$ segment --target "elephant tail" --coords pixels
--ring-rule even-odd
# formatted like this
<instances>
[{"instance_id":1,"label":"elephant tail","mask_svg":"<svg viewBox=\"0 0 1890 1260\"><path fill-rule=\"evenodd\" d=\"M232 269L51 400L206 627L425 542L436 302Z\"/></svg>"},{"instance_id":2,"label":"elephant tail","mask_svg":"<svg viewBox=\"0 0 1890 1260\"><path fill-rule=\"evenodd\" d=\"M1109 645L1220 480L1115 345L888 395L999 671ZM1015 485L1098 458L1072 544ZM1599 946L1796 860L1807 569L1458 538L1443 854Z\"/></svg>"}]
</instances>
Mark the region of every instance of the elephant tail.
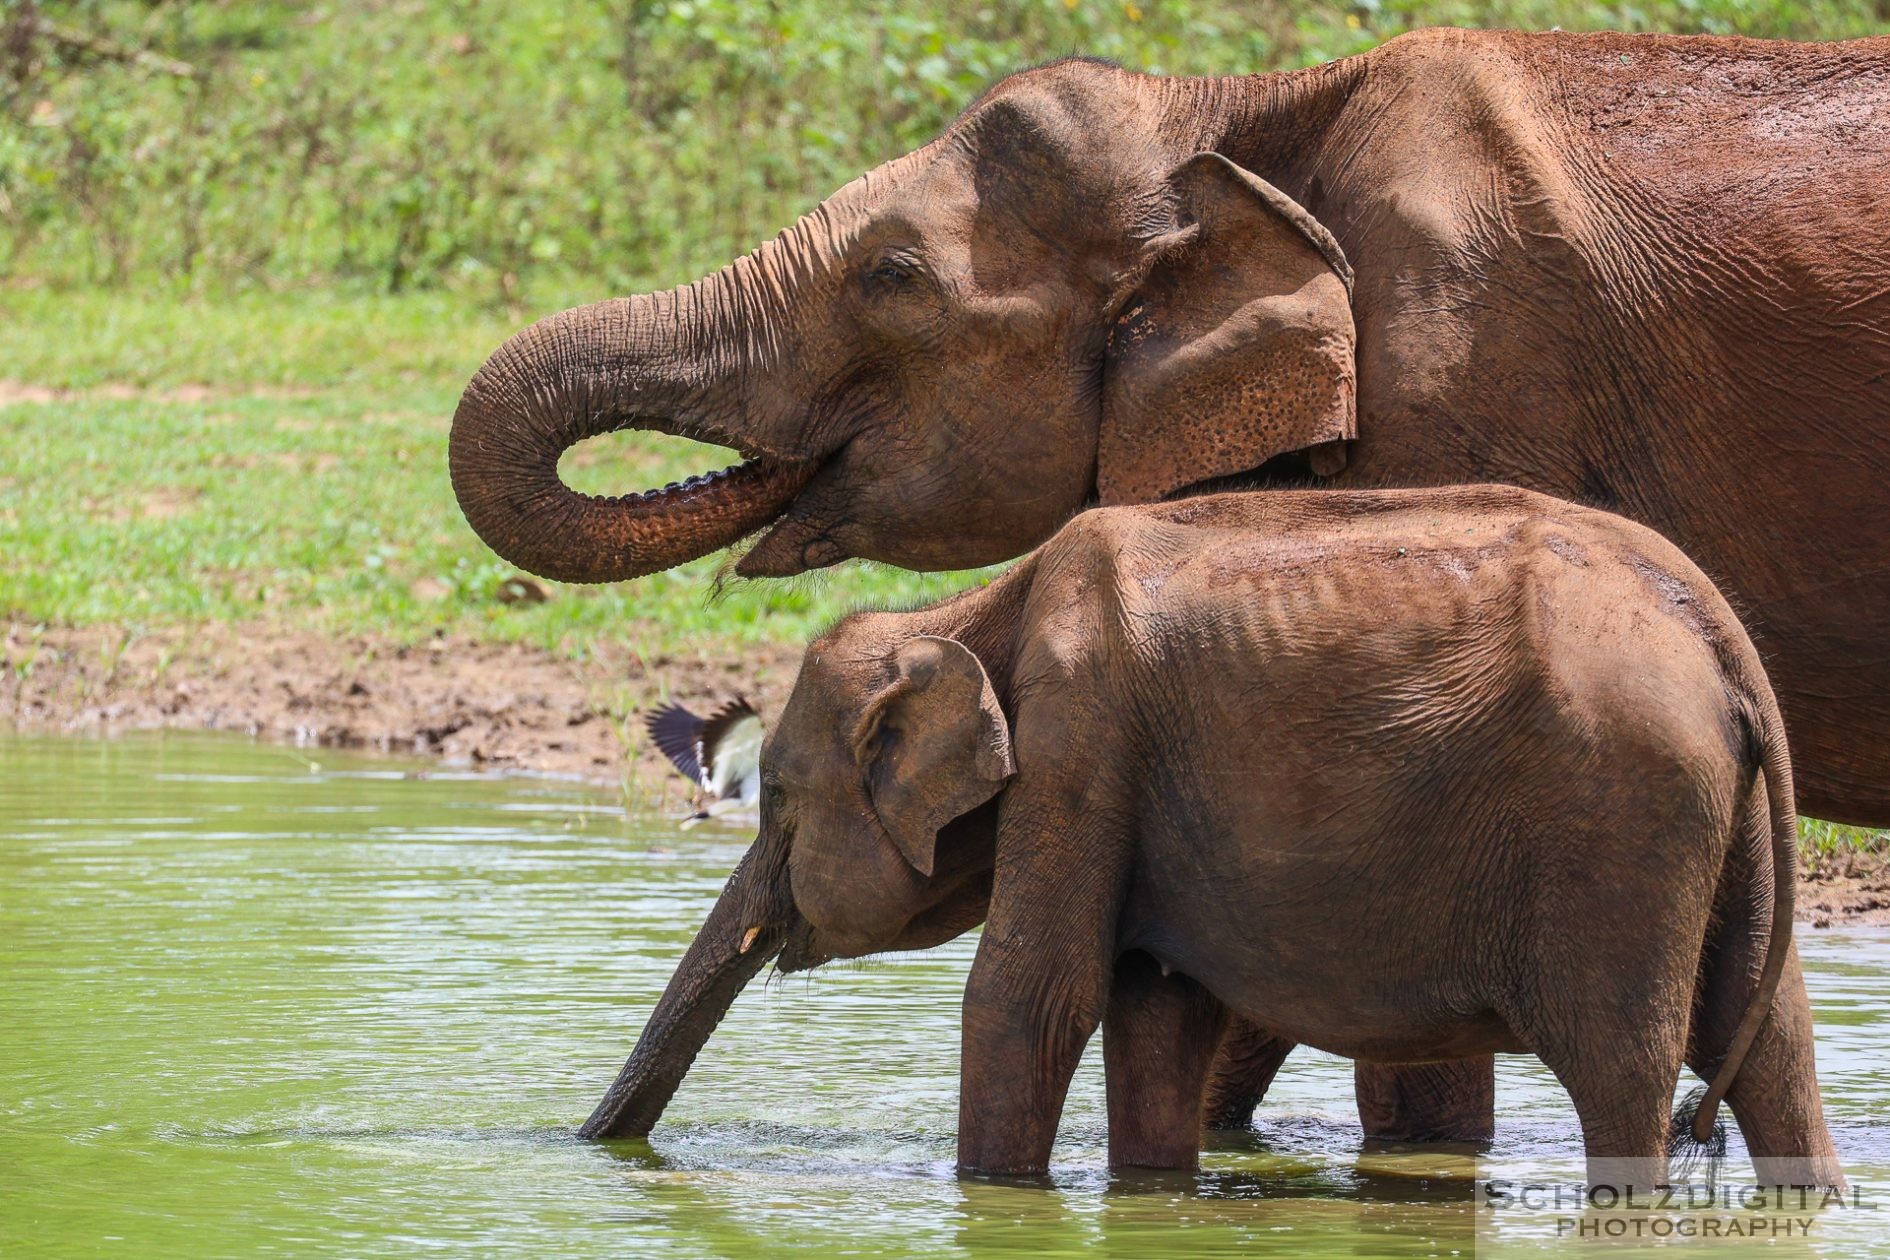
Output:
<instances>
[{"instance_id":1,"label":"elephant tail","mask_svg":"<svg viewBox=\"0 0 1890 1260\"><path fill-rule=\"evenodd\" d=\"M1674 1138L1687 1134L1695 1144L1723 1150L1724 1132L1716 1127L1718 1108L1736 1079L1751 1046L1769 1015L1789 955L1794 916L1797 869L1797 825L1791 768L1781 715L1769 686L1762 683L1737 704L1737 714L1745 732L1749 757L1762 772L1768 802L1773 873L1773 913L1762 971L1743 1018L1713 1079L1697 1101L1690 1097L1674 1115Z\"/></svg>"}]
</instances>

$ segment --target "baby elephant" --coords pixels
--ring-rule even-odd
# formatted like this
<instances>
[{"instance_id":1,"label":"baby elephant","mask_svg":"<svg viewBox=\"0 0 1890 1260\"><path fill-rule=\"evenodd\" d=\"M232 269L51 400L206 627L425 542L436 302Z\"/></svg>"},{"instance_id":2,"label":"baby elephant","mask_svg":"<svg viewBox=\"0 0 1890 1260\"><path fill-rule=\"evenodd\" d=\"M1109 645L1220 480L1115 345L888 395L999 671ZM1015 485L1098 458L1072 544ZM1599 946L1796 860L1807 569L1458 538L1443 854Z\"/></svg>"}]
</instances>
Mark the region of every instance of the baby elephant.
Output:
<instances>
[{"instance_id":1,"label":"baby elephant","mask_svg":"<svg viewBox=\"0 0 1890 1260\"><path fill-rule=\"evenodd\" d=\"M1673 1092L1683 1062L1711 1082L1691 1127L1702 1140L1728 1100L1767 1183L1841 1185L1817 1090L1808 1006L1790 937L1795 841L1790 772L1779 713L1753 647L1715 588L1661 536L1623 519L1507 487L1243 494L1088 512L991 585L917 612L854 615L816 642L763 757L762 830L587 1133L647 1131L734 992L772 955L786 968L945 940L989 915L965 994L958 1163L966 1171L1030 1175L1046 1168L1070 1076L1096 1026L1103 1026L1112 1164L1188 1168L1197 1160L1204 1082L1227 1020L1363 1061L1416 1063L1498 1052L1536 1053L1573 1096L1594 1176L1645 1187L1665 1180Z\"/></svg>"}]
</instances>

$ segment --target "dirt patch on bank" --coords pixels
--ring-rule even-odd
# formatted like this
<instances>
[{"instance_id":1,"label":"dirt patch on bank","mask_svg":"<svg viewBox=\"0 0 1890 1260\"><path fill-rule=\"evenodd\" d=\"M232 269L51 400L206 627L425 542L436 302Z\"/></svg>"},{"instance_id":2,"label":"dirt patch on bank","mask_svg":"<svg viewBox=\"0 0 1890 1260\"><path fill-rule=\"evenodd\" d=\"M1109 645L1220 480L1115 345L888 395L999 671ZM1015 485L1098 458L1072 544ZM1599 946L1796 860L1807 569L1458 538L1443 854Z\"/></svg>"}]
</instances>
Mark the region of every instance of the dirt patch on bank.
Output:
<instances>
[{"instance_id":1,"label":"dirt patch on bank","mask_svg":"<svg viewBox=\"0 0 1890 1260\"><path fill-rule=\"evenodd\" d=\"M68 389L43 386L0 377L0 408L16 405L36 405L93 400L116 401L145 401L161 403L196 403L226 398L302 398L315 396L317 391L305 388L244 386L240 387L217 387L199 384L188 384L163 388L146 388L116 383L85 389Z\"/></svg>"},{"instance_id":2,"label":"dirt patch on bank","mask_svg":"<svg viewBox=\"0 0 1890 1260\"><path fill-rule=\"evenodd\" d=\"M1796 906L1798 918L1820 928L1838 923L1890 925L1890 852L1846 851L1802 861Z\"/></svg>"},{"instance_id":3,"label":"dirt patch on bank","mask_svg":"<svg viewBox=\"0 0 1890 1260\"><path fill-rule=\"evenodd\" d=\"M315 635L214 627L135 634L108 628L45 628L13 623L0 643L0 721L20 730L99 733L158 728L227 730L303 745L439 756L460 764L560 773L613 784L629 780L639 790L680 803L686 788L643 734L641 712L668 697L698 708L744 693L769 716L779 712L798 665L799 652L764 647L735 658L654 657L645 662L626 646L575 662L532 647L441 638L413 647Z\"/></svg>"}]
</instances>

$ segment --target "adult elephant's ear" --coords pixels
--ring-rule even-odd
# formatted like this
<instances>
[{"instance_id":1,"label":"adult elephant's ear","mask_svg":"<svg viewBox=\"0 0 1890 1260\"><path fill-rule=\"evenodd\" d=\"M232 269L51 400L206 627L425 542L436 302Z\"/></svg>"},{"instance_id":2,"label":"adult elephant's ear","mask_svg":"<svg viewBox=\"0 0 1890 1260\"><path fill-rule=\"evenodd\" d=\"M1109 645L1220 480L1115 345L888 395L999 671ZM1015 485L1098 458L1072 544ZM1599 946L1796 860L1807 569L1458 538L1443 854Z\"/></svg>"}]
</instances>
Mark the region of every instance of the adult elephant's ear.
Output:
<instances>
[{"instance_id":1,"label":"adult elephant's ear","mask_svg":"<svg viewBox=\"0 0 1890 1260\"><path fill-rule=\"evenodd\" d=\"M923 876L933 874L937 833L948 823L989 800L1015 772L1009 728L982 663L966 646L947 638L920 635L902 644L893 655L894 681L871 700L852 738L853 748L879 821L909 864Z\"/></svg>"},{"instance_id":2,"label":"adult elephant's ear","mask_svg":"<svg viewBox=\"0 0 1890 1260\"><path fill-rule=\"evenodd\" d=\"M1306 210L1276 188L1215 153L1206 152L1182 162L1169 176L1177 212L1176 226L1147 245L1148 273L1112 329L1105 367L1097 487L1104 504L1153 501L1196 482L1250 470L1279 454L1317 446L1315 470L1330 474L1343 466L1341 441L1355 437L1355 333L1350 304L1352 271L1337 242Z\"/></svg>"}]
</instances>

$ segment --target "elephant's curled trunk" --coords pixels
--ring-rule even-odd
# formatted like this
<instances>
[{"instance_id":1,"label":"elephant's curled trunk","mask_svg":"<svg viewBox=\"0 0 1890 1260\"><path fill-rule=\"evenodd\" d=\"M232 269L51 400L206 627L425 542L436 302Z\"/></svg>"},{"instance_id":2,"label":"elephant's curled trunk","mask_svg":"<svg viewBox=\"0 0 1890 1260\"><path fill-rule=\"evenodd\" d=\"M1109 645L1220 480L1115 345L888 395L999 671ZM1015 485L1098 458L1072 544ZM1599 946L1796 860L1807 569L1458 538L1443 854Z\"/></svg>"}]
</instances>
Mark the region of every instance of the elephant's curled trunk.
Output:
<instances>
[{"instance_id":1,"label":"elephant's curled trunk","mask_svg":"<svg viewBox=\"0 0 1890 1260\"><path fill-rule=\"evenodd\" d=\"M650 1133L696 1057L739 993L783 948L793 916L787 885L784 853L759 841L738 865L675 972L620 1073L578 1134L587 1138L642 1137Z\"/></svg>"},{"instance_id":2,"label":"elephant's curled trunk","mask_svg":"<svg viewBox=\"0 0 1890 1260\"><path fill-rule=\"evenodd\" d=\"M470 525L498 554L532 574L569 582L616 582L658 572L731 544L778 516L812 474L812 465L769 457L708 420L715 401L696 381L700 320L689 290L644 297L617 299L560 312L516 334L495 351L465 389L454 418L449 450L452 485ZM737 466L639 494L599 498L573 491L558 478L557 460L567 448L586 438L625 428L660 430L732 447L751 457Z\"/></svg>"}]
</instances>

